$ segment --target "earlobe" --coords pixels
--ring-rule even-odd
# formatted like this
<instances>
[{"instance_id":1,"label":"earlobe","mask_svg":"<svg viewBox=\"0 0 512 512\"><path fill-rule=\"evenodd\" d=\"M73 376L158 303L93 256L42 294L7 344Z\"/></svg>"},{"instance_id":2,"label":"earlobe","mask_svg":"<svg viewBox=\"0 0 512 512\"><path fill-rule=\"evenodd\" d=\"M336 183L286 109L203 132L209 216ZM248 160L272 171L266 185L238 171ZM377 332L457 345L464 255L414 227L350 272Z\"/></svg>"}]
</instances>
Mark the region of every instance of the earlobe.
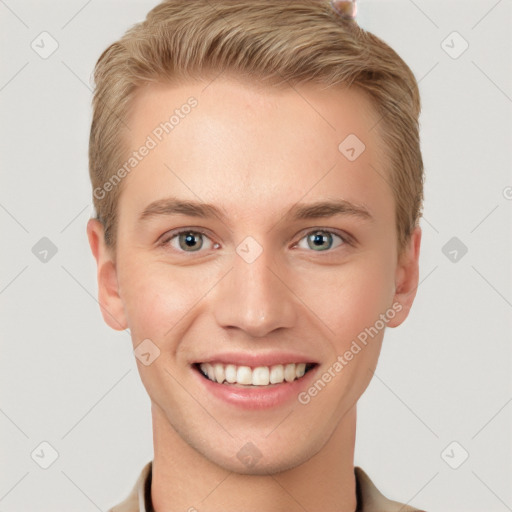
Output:
<instances>
[{"instance_id":1,"label":"earlobe","mask_svg":"<svg viewBox=\"0 0 512 512\"><path fill-rule=\"evenodd\" d=\"M100 221L96 219L89 219L87 226L87 234L92 253L96 261L97 265L98 299L104 321L112 328L116 330L123 330L127 328L127 324L122 301L119 293L116 267L113 253L111 249L106 246L104 235L104 228Z\"/></svg>"},{"instance_id":2,"label":"earlobe","mask_svg":"<svg viewBox=\"0 0 512 512\"><path fill-rule=\"evenodd\" d=\"M398 263L395 276L395 294L393 300L393 309L398 312L393 319L388 322L388 327L396 327L403 323L407 317L412 306L416 293L419 281L419 258L422 232L420 226L416 227L411 235L408 245Z\"/></svg>"}]
</instances>

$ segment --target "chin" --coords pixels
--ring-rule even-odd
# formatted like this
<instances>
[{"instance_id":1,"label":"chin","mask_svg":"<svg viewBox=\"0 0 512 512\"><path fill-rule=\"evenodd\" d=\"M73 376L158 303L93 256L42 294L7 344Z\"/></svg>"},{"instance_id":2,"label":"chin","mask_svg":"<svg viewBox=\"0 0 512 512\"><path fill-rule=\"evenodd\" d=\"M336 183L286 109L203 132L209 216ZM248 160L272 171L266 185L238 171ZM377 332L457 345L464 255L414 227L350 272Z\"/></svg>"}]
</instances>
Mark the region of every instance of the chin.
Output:
<instances>
[{"instance_id":1,"label":"chin","mask_svg":"<svg viewBox=\"0 0 512 512\"><path fill-rule=\"evenodd\" d=\"M281 435L274 440L266 439L267 432L261 434L259 440L254 437L254 441L244 440L237 438L230 439L222 448L222 443L212 439L201 439L199 444L190 439L184 440L201 456L220 468L233 473L242 475L265 476L286 472L304 464L317 454L325 444L320 437L314 446L314 440L309 439L307 443L298 439L290 432L289 442L286 435ZM221 449L212 450L212 446L217 446ZM324 436L323 441L327 440L329 436Z\"/></svg>"},{"instance_id":2,"label":"chin","mask_svg":"<svg viewBox=\"0 0 512 512\"><path fill-rule=\"evenodd\" d=\"M282 473L295 468L306 462L314 455L312 454L308 456L304 453L289 453L285 455L275 453L271 458L261 453L261 458L256 458L252 461L240 460L237 453L229 458L222 456L216 456L216 454L203 454L213 463L225 470L237 474L255 476L267 476Z\"/></svg>"}]
</instances>

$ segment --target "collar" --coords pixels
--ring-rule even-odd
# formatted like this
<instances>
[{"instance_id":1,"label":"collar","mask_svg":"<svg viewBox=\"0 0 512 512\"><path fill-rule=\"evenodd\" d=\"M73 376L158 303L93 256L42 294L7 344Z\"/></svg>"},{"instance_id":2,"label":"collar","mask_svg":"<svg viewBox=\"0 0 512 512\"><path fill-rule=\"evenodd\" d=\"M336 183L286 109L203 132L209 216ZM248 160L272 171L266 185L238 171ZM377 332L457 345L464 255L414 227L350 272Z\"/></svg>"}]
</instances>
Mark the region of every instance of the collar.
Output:
<instances>
[{"instance_id":1,"label":"collar","mask_svg":"<svg viewBox=\"0 0 512 512\"><path fill-rule=\"evenodd\" d=\"M354 469L356 480L356 491L357 505L356 512L424 512L419 509L394 501L388 499L378 490L369 477L360 467L356 466ZM129 496L123 502L109 510L109 512L154 512L151 501L152 461L149 461L142 470Z\"/></svg>"}]
</instances>

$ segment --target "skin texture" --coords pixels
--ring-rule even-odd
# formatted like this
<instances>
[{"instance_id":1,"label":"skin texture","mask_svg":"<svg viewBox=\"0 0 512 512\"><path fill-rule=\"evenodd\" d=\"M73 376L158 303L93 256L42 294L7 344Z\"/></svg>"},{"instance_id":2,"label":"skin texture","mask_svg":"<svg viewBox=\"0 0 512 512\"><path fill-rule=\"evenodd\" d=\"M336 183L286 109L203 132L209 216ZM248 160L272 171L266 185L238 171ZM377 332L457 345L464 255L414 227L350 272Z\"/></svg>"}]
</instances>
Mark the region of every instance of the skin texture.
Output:
<instances>
[{"instance_id":1,"label":"skin texture","mask_svg":"<svg viewBox=\"0 0 512 512\"><path fill-rule=\"evenodd\" d=\"M227 351L266 354L278 350L292 351L317 361L317 377L329 369L364 329L375 324L380 315L399 303L402 309L386 325L395 328L406 319L416 293L421 230L416 228L402 259L398 261L394 198L386 180L386 159L381 150L378 129L371 130L379 119L363 92L309 84L279 89L248 84L233 77L219 77L214 82L192 81L179 85L152 85L139 90L129 118L129 143L136 150L162 121L193 96L199 103L123 180L118 212L119 218L116 253L105 247L101 223L90 219L87 234L98 268L99 298L105 320L113 329L130 329L134 348L147 338L160 348L160 355L149 367L137 362L142 382L151 398L154 439L152 498L156 512L195 509L204 512L232 510L293 512L298 510L355 511L356 503L353 463L357 401L370 381L379 356L384 332L383 328L306 406L293 399L282 406L256 411L241 410L204 392L190 364ZM151 202L169 197L212 203L225 211L226 219L160 215L139 222L140 215ZM346 215L292 221L284 216L294 204L340 198L368 208L372 220ZM165 234L177 228L206 230L199 253L180 249L179 239L159 245ZM349 134L356 134L367 148L353 163L337 147ZM254 238L263 250L256 260L248 264L235 250L248 235ZM322 251L308 245L308 234L320 229L333 231L332 247ZM254 444L262 455L256 466L246 467L236 455L248 441ZM352 241L343 242L337 235L347 234Z\"/></svg>"}]
</instances>

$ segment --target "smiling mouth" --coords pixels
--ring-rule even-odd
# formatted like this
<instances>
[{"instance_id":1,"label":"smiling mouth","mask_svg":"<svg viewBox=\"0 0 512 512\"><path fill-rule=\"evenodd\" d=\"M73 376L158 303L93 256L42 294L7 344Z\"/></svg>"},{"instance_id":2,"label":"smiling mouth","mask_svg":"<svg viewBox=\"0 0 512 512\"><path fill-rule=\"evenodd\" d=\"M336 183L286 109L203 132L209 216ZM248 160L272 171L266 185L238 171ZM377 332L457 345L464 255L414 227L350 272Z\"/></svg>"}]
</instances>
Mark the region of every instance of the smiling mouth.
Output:
<instances>
[{"instance_id":1,"label":"smiling mouth","mask_svg":"<svg viewBox=\"0 0 512 512\"><path fill-rule=\"evenodd\" d=\"M256 367L242 366L231 364L213 363L195 363L195 367L203 377L211 381L219 384L249 387L254 387L267 386L276 384L289 383L300 379L309 371L316 366L316 363L295 363L281 364L270 366L260 366Z\"/></svg>"}]
</instances>

